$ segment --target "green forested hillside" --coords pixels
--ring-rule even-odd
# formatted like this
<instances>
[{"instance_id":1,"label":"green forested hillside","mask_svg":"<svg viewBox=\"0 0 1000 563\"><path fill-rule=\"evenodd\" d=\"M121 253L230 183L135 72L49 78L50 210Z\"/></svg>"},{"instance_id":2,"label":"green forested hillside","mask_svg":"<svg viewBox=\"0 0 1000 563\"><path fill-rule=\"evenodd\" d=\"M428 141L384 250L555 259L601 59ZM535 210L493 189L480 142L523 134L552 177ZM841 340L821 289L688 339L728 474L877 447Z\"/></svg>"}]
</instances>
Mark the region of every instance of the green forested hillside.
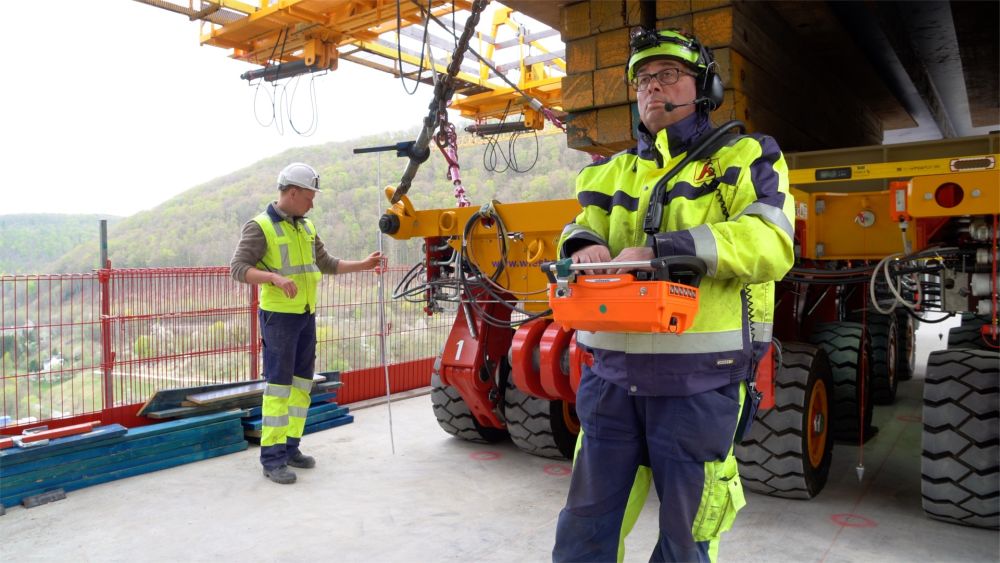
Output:
<instances>
[{"instance_id":1,"label":"green forested hillside","mask_svg":"<svg viewBox=\"0 0 1000 563\"><path fill-rule=\"evenodd\" d=\"M353 148L387 145L416 138L416 131L365 137L351 141L289 150L191 189L150 210L126 218L109 229L109 255L115 267L204 266L227 265L243 224L276 198L275 178L279 170L288 162L301 161L313 165L321 174L321 191L309 216L317 224L320 234L335 255L356 259L376 248L377 220L387 205L381 189L386 185L396 185L407 161L390 152L381 153L381 188L377 181L379 157L375 154L352 155ZM585 153L566 148L564 135L538 136L538 159L533 169L525 173L486 171L483 156L497 156L485 144L460 148L461 176L469 198L475 206L494 198L503 202L572 198L575 173L591 161ZM423 164L408 193L417 209L455 206L452 183L446 179L446 163L432 143L432 157ZM77 248L47 268L56 272L88 271L98 264L97 246ZM517 142L517 166L525 168L535 159L535 136L523 134ZM386 238L391 260L401 243ZM496 148L509 152L506 140Z\"/></svg>"},{"instance_id":2,"label":"green forested hillside","mask_svg":"<svg viewBox=\"0 0 1000 563\"><path fill-rule=\"evenodd\" d=\"M95 265L99 251L99 220L104 219L108 220L109 228L121 219L107 215L18 214L14 215L0 215L0 274L40 273L49 271L48 265L74 248L85 249L94 256Z\"/></svg>"}]
</instances>

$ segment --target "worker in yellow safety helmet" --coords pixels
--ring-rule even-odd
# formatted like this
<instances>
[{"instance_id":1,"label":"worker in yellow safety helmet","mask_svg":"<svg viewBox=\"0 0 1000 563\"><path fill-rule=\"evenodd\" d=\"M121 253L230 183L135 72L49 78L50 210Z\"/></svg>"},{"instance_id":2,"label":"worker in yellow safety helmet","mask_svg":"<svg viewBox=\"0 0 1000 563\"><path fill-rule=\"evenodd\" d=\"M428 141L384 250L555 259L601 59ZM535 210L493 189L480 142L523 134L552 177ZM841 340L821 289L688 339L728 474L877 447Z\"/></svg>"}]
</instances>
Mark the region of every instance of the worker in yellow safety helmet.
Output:
<instances>
[{"instance_id":1,"label":"worker in yellow safety helmet","mask_svg":"<svg viewBox=\"0 0 1000 563\"><path fill-rule=\"evenodd\" d=\"M343 260L330 255L311 221L305 217L319 191L319 176L313 168L303 163L291 163L277 175L278 199L267 206L266 210L244 225L241 237L230 264L232 277L239 282L261 285L259 320L263 342L263 371L267 381L263 399L260 459L265 477L278 484L290 484L296 482L296 474L288 467L311 468L315 466L315 459L302 453L299 447L309 406L314 373L316 338L315 315L319 282L323 274L342 274L375 268L383 260L380 252L374 252L361 261Z\"/></svg>"},{"instance_id":2,"label":"worker in yellow safety helmet","mask_svg":"<svg viewBox=\"0 0 1000 563\"><path fill-rule=\"evenodd\" d=\"M700 283L700 307L693 324L684 334L577 331L577 343L593 356L592 364L583 366L576 407L582 425L567 502L558 519L553 561L620 561L624 536L634 522L652 479L659 498L659 537L650 561L715 561L720 535L732 526L738 510L745 504L733 446L749 428L759 396L752 384L758 362L771 341L774 286L793 264L793 200L789 193L787 163L773 138L758 134L732 134L712 126L708 114L722 103L723 89L711 52L692 37L675 30L640 30L632 36L626 79L638 94L638 146L588 166L576 178L576 195L582 210L559 239L560 258L571 257L574 263L640 261L669 256L697 257L705 263L707 273Z\"/></svg>"}]
</instances>

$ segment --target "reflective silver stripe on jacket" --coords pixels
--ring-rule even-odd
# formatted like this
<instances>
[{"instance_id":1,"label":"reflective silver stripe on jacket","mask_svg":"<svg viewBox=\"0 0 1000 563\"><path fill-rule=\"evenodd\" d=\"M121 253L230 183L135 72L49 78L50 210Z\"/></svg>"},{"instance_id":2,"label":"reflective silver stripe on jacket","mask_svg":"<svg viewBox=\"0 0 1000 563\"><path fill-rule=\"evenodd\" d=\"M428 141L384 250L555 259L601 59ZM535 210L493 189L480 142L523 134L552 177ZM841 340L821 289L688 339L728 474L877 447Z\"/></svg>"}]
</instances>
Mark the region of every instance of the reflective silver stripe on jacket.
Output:
<instances>
[{"instance_id":1,"label":"reflective silver stripe on jacket","mask_svg":"<svg viewBox=\"0 0 1000 563\"><path fill-rule=\"evenodd\" d=\"M705 261L707 269L706 275L712 277L716 275L718 264L718 252L715 238L708 225L700 225L689 230L689 232L693 239L694 245L695 255Z\"/></svg>"},{"instance_id":2,"label":"reflective silver stripe on jacket","mask_svg":"<svg viewBox=\"0 0 1000 563\"><path fill-rule=\"evenodd\" d=\"M320 271L317 265L314 264L295 266L284 266L277 272L284 276L288 276L298 274L311 273Z\"/></svg>"},{"instance_id":3,"label":"reflective silver stripe on jacket","mask_svg":"<svg viewBox=\"0 0 1000 563\"><path fill-rule=\"evenodd\" d=\"M561 236L567 238L581 236L588 240L602 241L605 240L594 231L586 227L573 223L569 223L564 228Z\"/></svg>"},{"instance_id":4,"label":"reflective silver stripe on jacket","mask_svg":"<svg viewBox=\"0 0 1000 563\"><path fill-rule=\"evenodd\" d=\"M733 218L733 221L744 215L754 215L777 227L785 233L790 239L794 239L794 230L787 217L782 210L771 205L760 202L754 202L745 208L740 214Z\"/></svg>"},{"instance_id":5,"label":"reflective silver stripe on jacket","mask_svg":"<svg viewBox=\"0 0 1000 563\"><path fill-rule=\"evenodd\" d=\"M314 256L311 264L296 266L290 266L289 248L287 243L281 243L279 248L281 259L281 267L276 272L286 277L291 275L318 272L320 271L315 262L315 247L311 248L311 252Z\"/></svg>"},{"instance_id":6,"label":"reflective silver stripe on jacket","mask_svg":"<svg viewBox=\"0 0 1000 563\"><path fill-rule=\"evenodd\" d=\"M265 388L264 396L267 396L279 398L286 398L290 397L291 391L291 386L272 384L268 383Z\"/></svg>"},{"instance_id":7,"label":"reflective silver stripe on jacket","mask_svg":"<svg viewBox=\"0 0 1000 563\"><path fill-rule=\"evenodd\" d=\"M262 417L262 426L264 427L279 428L288 426L288 415L284 415L280 416L266 416Z\"/></svg>"},{"instance_id":8,"label":"reflective silver stripe on jacket","mask_svg":"<svg viewBox=\"0 0 1000 563\"><path fill-rule=\"evenodd\" d=\"M288 416L292 417L301 418L305 419L308 415L308 407L289 406L288 412Z\"/></svg>"},{"instance_id":9,"label":"reflective silver stripe on jacket","mask_svg":"<svg viewBox=\"0 0 1000 563\"><path fill-rule=\"evenodd\" d=\"M755 342L769 342L772 340L773 328L773 323L753 322L752 325L753 333Z\"/></svg>"},{"instance_id":10,"label":"reflective silver stripe on jacket","mask_svg":"<svg viewBox=\"0 0 1000 563\"><path fill-rule=\"evenodd\" d=\"M688 333L679 335L659 333L593 332L579 330L577 334L577 342L598 349L640 354L689 354L734 351L743 349L743 337L740 330L706 333Z\"/></svg>"},{"instance_id":11,"label":"reflective silver stripe on jacket","mask_svg":"<svg viewBox=\"0 0 1000 563\"><path fill-rule=\"evenodd\" d=\"M288 276L299 274L320 273L320 269L316 263L315 245L310 246L309 250L311 259L309 264L296 266L292 266L291 262L288 242L278 242L278 247L281 263L279 268L275 269L268 268L268 270L287 277ZM269 220L274 229L275 235L279 238L285 238L284 229L282 225L283 221L277 221ZM311 235L315 235L315 229L307 222L303 221L304 230Z\"/></svg>"}]
</instances>

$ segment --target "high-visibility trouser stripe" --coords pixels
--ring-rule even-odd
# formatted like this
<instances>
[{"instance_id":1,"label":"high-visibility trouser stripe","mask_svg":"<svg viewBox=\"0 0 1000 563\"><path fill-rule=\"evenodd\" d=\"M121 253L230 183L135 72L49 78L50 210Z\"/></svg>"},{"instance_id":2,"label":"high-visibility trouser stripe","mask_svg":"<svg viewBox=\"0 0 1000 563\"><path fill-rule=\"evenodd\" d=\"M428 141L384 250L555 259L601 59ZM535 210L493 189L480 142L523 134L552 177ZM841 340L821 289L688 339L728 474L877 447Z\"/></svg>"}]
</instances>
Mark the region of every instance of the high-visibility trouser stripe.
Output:
<instances>
[{"instance_id":1,"label":"high-visibility trouser stripe","mask_svg":"<svg viewBox=\"0 0 1000 563\"><path fill-rule=\"evenodd\" d=\"M264 397L269 397L282 398L287 399L291 393L291 386L268 383L265 387Z\"/></svg>"},{"instance_id":2,"label":"high-visibility trouser stripe","mask_svg":"<svg viewBox=\"0 0 1000 563\"><path fill-rule=\"evenodd\" d=\"M293 377L288 409L289 415L288 436L292 438L301 438L304 432L305 423L311 401L310 392L312 385L312 380L298 377Z\"/></svg>"},{"instance_id":3,"label":"high-visibility trouser stripe","mask_svg":"<svg viewBox=\"0 0 1000 563\"><path fill-rule=\"evenodd\" d=\"M262 417L263 426L264 425L272 427L280 427L287 426L289 419L289 415L285 415L281 416L268 416Z\"/></svg>"},{"instance_id":4,"label":"high-visibility trouser stripe","mask_svg":"<svg viewBox=\"0 0 1000 563\"><path fill-rule=\"evenodd\" d=\"M311 392L313 384L313 380L310 378L308 379L296 376L293 376L292 383L293 389L303 390L307 394Z\"/></svg>"},{"instance_id":5,"label":"high-visibility trouser stripe","mask_svg":"<svg viewBox=\"0 0 1000 563\"><path fill-rule=\"evenodd\" d=\"M289 402L292 391L292 386L268 383L265 388L262 405L261 447L286 443L289 422L288 413Z\"/></svg>"},{"instance_id":6,"label":"high-visibility trouser stripe","mask_svg":"<svg viewBox=\"0 0 1000 563\"><path fill-rule=\"evenodd\" d=\"M289 418L287 414L280 416L262 416L261 441L261 446L263 447L286 443L287 435L289 424ZM264 400L266 404L269 398L266 396ZM278 399L270 398L273 402Z\"/></svg>"}]
</instances>

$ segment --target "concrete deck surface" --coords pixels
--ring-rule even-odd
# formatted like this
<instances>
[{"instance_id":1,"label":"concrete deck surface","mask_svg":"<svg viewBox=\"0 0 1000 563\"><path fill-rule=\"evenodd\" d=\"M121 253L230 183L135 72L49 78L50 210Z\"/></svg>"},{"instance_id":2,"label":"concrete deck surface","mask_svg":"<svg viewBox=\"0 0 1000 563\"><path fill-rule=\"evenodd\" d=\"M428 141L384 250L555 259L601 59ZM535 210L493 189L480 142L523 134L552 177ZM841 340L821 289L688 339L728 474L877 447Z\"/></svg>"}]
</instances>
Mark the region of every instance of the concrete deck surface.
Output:
<instances>
[{"instance_id":1,"label":"concrete deck surface","mask_svg":"<svg viewBox=\"0 0 1000 563\"><path fill-rule=\"evenodd\" d=\"M426 394L391 403L396 453L391 452L388 413L384 404L354 411L355 423L304 437L304 449L319 460L316 469L300 471L297 485L279 486L261 477L255 445L247 451L72 492L64 500L32 509L12 506L0 520L0 561L184 561L239 560L250 561L525 562L550 560L556 517L565 500L570 464L529 456L508 443L485 446L453 439L438 428ZM928 519L922 514L920 496L921 378L900 384L900 399L895 406L876 408L875 421L881 432L863 448L865 477L859 484L855 470L861 453L857 447L838 443L827 488L813 501L794 501L747 494L748 504L721 543L720 561L931 562L956 561L999 561L1000 537L996 531L962 527ZM655 492L627 544L627 561L646 561L656 538ZM919 333L922 365L930 349L941 347L937 327Z\"/></svg>"}]
</instances>

